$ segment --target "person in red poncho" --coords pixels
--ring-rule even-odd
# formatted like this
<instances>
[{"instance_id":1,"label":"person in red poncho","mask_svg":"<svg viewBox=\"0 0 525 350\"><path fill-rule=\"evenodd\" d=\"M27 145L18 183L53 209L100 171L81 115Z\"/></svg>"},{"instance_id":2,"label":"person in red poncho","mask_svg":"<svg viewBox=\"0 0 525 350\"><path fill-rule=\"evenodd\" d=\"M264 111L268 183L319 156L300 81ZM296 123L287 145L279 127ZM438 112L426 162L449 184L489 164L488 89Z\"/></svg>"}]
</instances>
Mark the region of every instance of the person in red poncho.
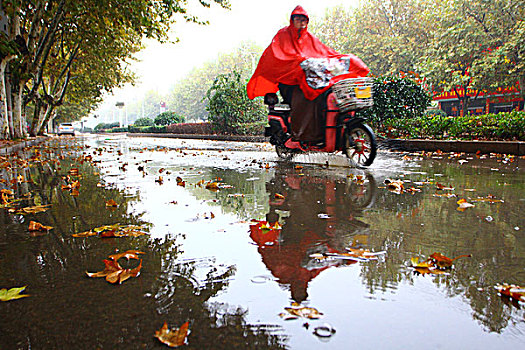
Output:
<instances>
[{"instance_id":1,"label":"person in red poncho","mask_svg":"<svg viewBox=\"0 0 525 350\"><path fill-rule=\"evenodd\" d=\"M318 97L337 81L343 78L367 76L369 69L357 56L340 54L322 43L307 30L309 19L308 14L301 6L297 6L291 14L290 25L279 30L268 47L261 56L257 67L247 86L247 94L250 99L279 91L280 91L285 103L291 104L292 138L297 141L322 142L324 138L322 125L323 117ZM316 58L337 59L346 59L348 64L346 74L332 77L326 85L312 87L308 84L305 73L300 64L307 60Z\"/></svg>"}]
</instances>

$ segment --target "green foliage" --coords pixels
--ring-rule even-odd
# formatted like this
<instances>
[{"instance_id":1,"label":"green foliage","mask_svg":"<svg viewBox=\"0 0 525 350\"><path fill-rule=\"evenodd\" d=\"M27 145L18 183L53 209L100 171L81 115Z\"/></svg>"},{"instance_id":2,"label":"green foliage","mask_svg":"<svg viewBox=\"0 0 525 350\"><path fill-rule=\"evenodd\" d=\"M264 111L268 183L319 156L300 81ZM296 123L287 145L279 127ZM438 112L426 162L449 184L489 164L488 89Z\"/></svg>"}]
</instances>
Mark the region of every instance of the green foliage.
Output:
<instances>
[{"instance_id":1,"label":"green foliage","mask_svg":"<svg viewBox=\"0 0 525 350\"><path fill-rule=\"evenodd\" d=\"M358 113L368 119L373 123L380 124L389 119L402 119L404 120L418 117L424 114L431 101L431 96L422 86L412 79L407 77L402 77L384 76L375 78L373 87L374 95L374 106Z\"/></svg>"},{"instance_id":2,"label":"green foliage","mask_svg":"<svg viewBox=\"0 0 525 350\"><path fill-rule=\"evenodd\" d=\"M263 122L266 117L266 109L260 99L250 100L247 95L246 90L246 83L242 81L240 73L235 70L228 74L222 74L218 75L207 93L208 104L207 109L210 115L209 120L212 124L215 130L219 132L238 134L249 132L242 126L256 122Z\"/></svg>"},{"instance_id":3,"label":"green foliage","mask_svg":"<svg viewBox=\"0 0 525 350\"><path fill-rule=\"evenodd\" d=\"M133 125L138 127L145 126L150 126L154 125L154 121L152 119L145 117L144 118L140 118L135 121Z\"/></svg>"},{"instance_id":4,"label":"green foliage","mask_svg":"<svg viewBox=\"0 0 525 350\"><path fill-rule=\"evenodd\" d=\"M176 113L171 111L167 111L162 113L155 117L154 122L155 125L162 125L164 126L177 123L183 123L185 120L184 116L179 115Z\"/></svg>"},{"instance_id":5,"label":"green foliage","mask_svg":"<svg viewBox=\"0 0 525 350\"><path fill-rule=\"evenodd\" d=\"M208 113L206 109L206 93L212 85L216 76L220 74L225 74L234 70L240 72L243 79L249 78L253 72L257 63L258 58L262 52L262 48L250 42L243 42L238 48L231 52L220 54L214 61L206 62L202 66L194 68L189 74L178 82L174 87L167 98L168 105L172 111L185 116L191 121L204 121L208 120Z\"/></svg>"},{"instance_id":6,"label":"green foliage","mask_svg":"<svg viewBox=\"0 0 525 350\"><path fill-rule=\"evenodd\" d=\"M495 114L479 115L481 116L468 115L464 117L451 117L438 115L422 116L415 118L396 118L385 121L384 126L376 131L386 134L387 137L404 138L461 139L471 140L475 139L484 140L512 140L525 141L525 112L521 111L514 111Z\"/></svg>"},{"instance_id":7,"label":"green foliage","mask_svg":"<svg viewBox=\"0 0 525 350\"><path fill-rule=\"evenodd\" d=\"M160 126L156 125L148 126L139 126L132 125L128 126L127 131L133 133L166 133L167 131L166 126Z\"/></svg>"},{"instance_id":8,"label":"green foliage","mask_svg":"<svg viewBox=\"0 0 525 350\"><path fill-rule=\"evenodd\" d=\"M119 123L117 122L113 123L100 123L96 125L94 129L96 132L99 131L104 131L108 129L113 129L111 128L119 127Z\"/></svg>"}]
</instances>

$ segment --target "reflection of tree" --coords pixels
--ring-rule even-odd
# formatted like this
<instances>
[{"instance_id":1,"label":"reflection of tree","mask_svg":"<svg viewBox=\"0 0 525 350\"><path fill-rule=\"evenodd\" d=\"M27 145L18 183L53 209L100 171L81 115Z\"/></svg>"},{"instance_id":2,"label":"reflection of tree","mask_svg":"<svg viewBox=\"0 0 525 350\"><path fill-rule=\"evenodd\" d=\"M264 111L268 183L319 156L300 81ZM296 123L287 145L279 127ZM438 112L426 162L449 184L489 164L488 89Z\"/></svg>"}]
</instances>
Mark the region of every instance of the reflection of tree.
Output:
<instances>
[{"instance_id":1,"label":"reflection of tree","mask_svg":"<svg viewBox=\"0 0 525 350\"><path fill-rule=\"evenodd\" d=\"M51 159L60 159L60 169L57 162L45 161L34 165L29 171L34 182L27 187L33 194L33 200L52 205L49 211L24 217L8 214L6 210L0 210L0 287L27 285L31 297L21 302L4 304L0 321L0 344L6 348L73 348L78 349L109 348L160 348L164 347L152 336L165 320L174 328L190 320L189 347L196 349L213 348L229 348L271 349L284 348L285 339L278 335L279 329L273 325L248 325L245 320L246 311L224 305L209 303L210 299L226 288L235 271L233 266L217 267L212 260L190 261L178 260L181 249L178 243L180 237L168 237L163 240L152 240L145 236L133 238L72 238L71 233L113 223L144 224L140 214L128 213L130 202L138 199L115 189L103 189L96 186L100 179L97 170L87 162L79 162L79 153L70 148L58 149L47 147L46 151ZM103 259L116 250L124 251L129 249L144 250L142 274L119 285L111 285L102 279L89 279L84 271L97 271L103 268ZM74 197L60 188L61 178L72 167L78 168L81 175L80 196ZM28 237L27 222L34 219L55 228L40 237ZM104 202L112 198L120 205L115 211L107 210ZM136 266L137 262L121 260L123 268Z\"/></svg>"},{"instance_id":2,"label":"reflection of tree","mask_svg":"<svg viewBox=\"0 0 525 350\"><path fill-rule=\"evenodd\" d=\"M206 200L217 199L216 205L220 205L223 212L228 213L233 213L241 219L246 220L264 217L264 214L268 212L268 205L265 184L265 180L269 176L266 170L257 171L235 172L228 170L213 168L207 169L208 173L202 178L207 181L220 178L222 182L233 187L214 192L205 189L204 187L188 188L197 199Z\"/></svg>"},{"instance_id":3,"label":"reflection of tree","mask_svg":"<svg viewBox=\"0 0 525 350\"><path fill-rule=\"evenodd\" d=\"M402 281L410 282L416 278L432 278L437 287L445 291L451 296L461 295L467 298L473 310L473 318L480 321L489 331L499 332L518 319L523 319L523 312L505 305L504 301L496 296L492 286L501 282L522 284L525 276L522 268L525 263L525 239L515 234L513 227L517 222L516 214L525 209L523 202L523 184L519 182L519 176L504 179L510 186L502 186L490 166L480 167L463 167L445 162L421 162L423 167L416 169L424 174L414 174L405 178L414 182L432 180L431 184L420 186L422 193L397 195L384 190L379 192L375 208L365 213L365 221L372 222L370 241L374 246L381 246L387 253L385 264L364 264L361 273L364 282L371 293L395 288ZM405 266L411 257L420 255L427 256L434 252L440 252L452 257L467 253L473 254L472 258L459 260L449 276L415 276ZM476 207L464 212L457 211L456 201L460 198L470 198L485 197L491 193L499 199L503 199L506 203L475 202ZM436 182L455 187L456 198L440 198L433 195L443 193L435 189ZM488 216L494 219L492 223L484 219ZM506 202L518 206L511 209ZM463 189L475 189L474 193Z\"/></svg>"},{"instance_id":4,"label":"reflection of tree","mask_svg":"<svg viewBox=\"0 0 525 350\"><path fill-rule=\"evenodd\" d=\"M347 247L361 247L366 244L369 226L356 218L362 216L362 210L373 203L375 184L373 177L369 176L359 180L347 178L338 179L331 176L306 176L300 175L293 169L277 168L275 178L267 183L267 189L270 195L270 212L267 219L271 222L280 221L283 227L280 232L265 232L255 225L251 225L251 238L259 245L258 250L264 263L282 286L290 290L292 299L297 302L302 302L307 299L308 283L324 270L330 267L354 264L351 260L319 261L309 256L314 253L343 253ZM276 193L283 195L284 199L275 198Z\"/></svg>"}]
</instances>

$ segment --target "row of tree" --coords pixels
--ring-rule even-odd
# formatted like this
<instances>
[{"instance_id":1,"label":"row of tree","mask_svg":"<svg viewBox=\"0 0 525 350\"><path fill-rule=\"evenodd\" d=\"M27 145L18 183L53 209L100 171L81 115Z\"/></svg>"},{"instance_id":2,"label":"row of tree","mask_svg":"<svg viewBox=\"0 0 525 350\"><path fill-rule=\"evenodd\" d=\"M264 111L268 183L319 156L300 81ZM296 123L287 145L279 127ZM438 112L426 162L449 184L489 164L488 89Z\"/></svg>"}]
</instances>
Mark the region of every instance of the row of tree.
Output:
<instances>
[{"instance_id":1,"label":"row of tree","mask_svg":"<svg viewBox=\"0 0 525 350\"><path fill-rule=\"evenodd\" d=\"M323 17L312 17L309 24L309 30L329 46L340 52L356 54L370 67L373 76L398 76L401 71L403 76L413 76L431 92L455 91L461 100L465 116L470 99L475 98L482 92L492 92L502 88L525 86L525 7L522 0L450 0L442 3L431 0L371 0L362 3L356 8L348 9L341 6L328 9ZM214 61L193 69L186 77L178 81L165 99L169 109L185 116L190 120L207 120L209 107L206 98L208 90L213 86L215 78L224 79L223 75L236 70L244 80L249 78L255 67L255 63L262 52L262 48L250 43L245 43L229 54L222 54Z\"/></svg>"},{"instance_id":2,"label":"row of tree","mask_svg":"<svg viewBox=\"0 0 525 350\"><path fill-rule=\"evenodd\" d=\"M327 11L325 17L311 23L309 29L326 44L342 52L350 52L359 56L370 68L374 75L396 74L400 72L414 72L424 77L434 92L455 91L460 98L465 116L470 97L467 90L474 91L474 98L482 91L492 92L504 87L525 87L525 8L523 0L449 0L445 1L425 0L368 0L352 11L339 7ZM521 89L521 98L525 93L525 89Z\"/></svg>"},{"instance_id":3,"label":"row of tree","mask_svg":"<svg viewBox=\"0 0 525 350\"><path fill-rule=\"evenodd\" d=\"M77 114L80 108L87 113L100 103L103 94L134 80L134 74L128 69L134 54L141 49L142 38L151 38L162 41L168 40L167 34L177 15L188 21L199 22L197 18L187 12L188 2L184 0L81 0L2 0L1 7L5 28L0 34L0 138L21 138L39 134L46 123L53 118L58 107L76 109ZM212 2L228 9L230 3L226 0L197 1L207 8Z\"/></svg>"}]
</instances>

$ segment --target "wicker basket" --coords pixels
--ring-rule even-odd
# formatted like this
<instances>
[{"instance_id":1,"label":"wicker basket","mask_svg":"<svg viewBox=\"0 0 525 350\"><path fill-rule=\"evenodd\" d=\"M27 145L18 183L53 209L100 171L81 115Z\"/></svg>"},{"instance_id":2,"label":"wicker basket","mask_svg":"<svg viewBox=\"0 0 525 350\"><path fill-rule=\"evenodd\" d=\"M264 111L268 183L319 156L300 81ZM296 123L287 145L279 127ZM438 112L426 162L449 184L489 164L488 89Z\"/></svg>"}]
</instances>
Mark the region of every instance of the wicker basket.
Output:
<instances>
[{"instance_id":1,"label":"wicker basket","mask_svg":"<svg viewBox=\"0 0 525 350\"><path fill-rule=\"evenodd\" d=\"M342 80L336 83L331 87L335 95L339 109L343 112L360 110L374 106L373 105L373 78L363 77L359 78L351 78Z\"/></svg>"}]
</instances>

